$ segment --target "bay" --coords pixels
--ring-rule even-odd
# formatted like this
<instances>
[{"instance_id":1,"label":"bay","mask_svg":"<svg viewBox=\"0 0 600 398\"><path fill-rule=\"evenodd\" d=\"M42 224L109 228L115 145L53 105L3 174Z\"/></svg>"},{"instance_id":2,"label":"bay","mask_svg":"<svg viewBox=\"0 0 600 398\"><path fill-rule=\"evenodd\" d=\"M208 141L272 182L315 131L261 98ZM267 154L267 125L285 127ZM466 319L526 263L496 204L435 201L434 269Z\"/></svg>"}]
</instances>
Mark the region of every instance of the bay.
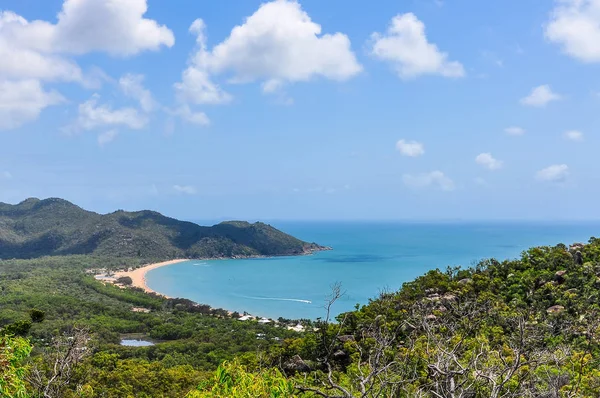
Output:
<instances>
[{"instance_id":1,"label":"bay","mask_svg":"<svg viewBox=\"0 0 600 398\"><path fill-rule=\"evenodd\" d=\"M333 309L335 314L354 309L355 304L365 304L384 290L397 290L405 283L435 268L444 270L449 266L470 266L485 258L510 259L518 257L522 251L534 246L586 242L591 236L600 235L600 223L407 223L363 222L276 222L273 226L301 239L333 247L332 251L322 252L309 256L264 258L229 260L189 261L158 268L148 272L146 276L148 286L154 290L171 297L181 297L220 308L276 319L280 317L291 319L314 319L325 316L324 304L333 284L340 283L345 294Z\"/></svg>"}]
</instances>

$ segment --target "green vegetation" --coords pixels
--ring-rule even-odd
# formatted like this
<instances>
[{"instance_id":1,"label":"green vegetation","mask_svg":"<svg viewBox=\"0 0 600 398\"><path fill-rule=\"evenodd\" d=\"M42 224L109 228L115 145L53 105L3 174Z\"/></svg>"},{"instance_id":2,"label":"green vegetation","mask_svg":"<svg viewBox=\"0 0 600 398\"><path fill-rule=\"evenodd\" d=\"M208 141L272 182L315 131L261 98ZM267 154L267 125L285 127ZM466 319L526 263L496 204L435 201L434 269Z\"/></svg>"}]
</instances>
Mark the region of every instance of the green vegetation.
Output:
<instances>
[{"instance_id":1,"label":"green vegetation","mask_svg":"<svg viewBox=\"0 0 600 398\"><path fill-rule=\"evenodd\" d=\"M196 390L189 393L186 398L234 397L263 397L282 398L294 396L295 388L294 383L284 377L280 371L274 368L260 371L255 373L251 373L243 366L236 362L230 363L226 362L219 366L213 378L204 383Z\"/></svg>"},{"instance_id":2,"label":"green vegetation","mask_svg":"<svg viewBox=\"0 0 600 398\"><path fill-rule=\"evenodd\" d=\"M20 337L13 338L6 336L0 336L0 397L4 397L25 398L29 397L26 387L25 378L27 369L24 363L31 351L31 345L24 339Z\"/></svg>"},{"instance_id":3,"label":"green vegetation","mask_svg":"<svg viewBox=\"0 0 600 398\"><path fill-rule=\"evenodd\" d=\"M85 272L89 269L103 267L113 268L138 266L141 259L111 259L87 256L68 256L64 257L47 257L31 260L0 260L0 335L25 335L34 347L31 361L40 371L40 379L32 390L39 392L50 377L53 364L64 346L60 345L65 336L73 337L74 330L85 330L90 340L82 338L89 354L79 359L77 368L68 383L60 387L56 396L67 397L84 387L98 397L123 397L128 392L137 397L183 397L222 362L236 358L253 368L258 361L256 352L266 352L280 341L294 336L295 332L251 321L245 322L230 318L227 311L193 303L184 299L168 299L133 288L124 289L97 281ZM119 345L122 335L148 339L158 344L146 347L127 347ZM151 312L134 312L133 308L145 308Z\"/></svg>"},{"instance_id":4,"label":"green vegetation","mask_svg":"<svg viewBox=\"0 0 600 398\"><path fill-rule=\"evenodd\" d=\"M19 354L0 350L0 358L13 358L8 373L16 389L25 387L30 396L69 397L280 397L401 397L452 398L523 397L600 397L600 239L592 238L588 244L570 248L563 246L531 248L520 259L508 261L486 260L469 269L434 270L404 285L398 292L387 292L354 311L338 315L333 323L327 312L304 334L277 327L230 319L226 311L199 306L182 299L170 300L131 288L122 289L99 282L86 275L85 270L101 265L109 267L120 265L135 266L139 259L119 260L85 256L54 257L0 262L0 320L3 333L24 334L34 348L28 361L22 361L30 346L23 339ZM122 334L135 333L153 340L158 344L148 347L124 347L117 344ZM67 363L68 375L55 375L56 362ZM329 303L335 302L344 293L335 285ZM152 310L148 313L131 311L135 306Z\"/></svg>"},{"instance_id":5,"label":"green vegetation","mask_svg":"<svg viewBox=\"0 0 600 398\"><path fill-rule=\"evenodd\" d=\"M287 375L296 383L297 392L327 397L598 397L600 392L600 240L592 238L587 246L568 248L562 245L529 249L519 260L507 261L486 260L469 269L434 270L406 285L399 291L386 293L356 311L339 315L335 324L323 320L317 324L318 331L285 343L273 357L280 363L290 362L304 366L288 367ZM333 301L339 297L339 290L334 290Z\"/></svg>"},{"instance_id":6,"label":"green vegetation","mask_svg":"<svg viewBox=\"0 0 600 398\"><path fill-rule=\"evenodd\" d=\"M316 244L304 242L263 223L226 222L210 227L203 227L193 223L176 220L152 211L129 212L121 211L103 215L87 211L67 201L55 198L42 200L32 198L15 205L0 203L0 256L5 259L16 258L33 258L51 255L90 254L117 257L135 257L149 259L242 257L253 256L298 255L326 249Z\"/></svg>"},{"instance_id":7,"label":"green vegetation","mask_svg":"<svg viewBox=\"0 0 600 398\"><path fill-rule=\"evenodd\" d=\"M434 270L412 282L406 283L400 291L386 293L355 311L339 315L335 323L329 322L327 316L315 324L316 330L271 348L269 355L271 369L281 369L294 391L272 389L282 378L263 369L246 376L244 368L219 368L212 384L201 384L197 390L210 397L248 397L261 385L264 397L429 397L433 398L450 397L599 397L600 390L600 240L592 238L587 246L568 248L562 245L529 249L519 260L507 261L486 260L469 269ZM335 302L343 293L337 285L329 303ZM221 377L224 371L233 373L231 377Z\"/></svg>"}]
</instances>

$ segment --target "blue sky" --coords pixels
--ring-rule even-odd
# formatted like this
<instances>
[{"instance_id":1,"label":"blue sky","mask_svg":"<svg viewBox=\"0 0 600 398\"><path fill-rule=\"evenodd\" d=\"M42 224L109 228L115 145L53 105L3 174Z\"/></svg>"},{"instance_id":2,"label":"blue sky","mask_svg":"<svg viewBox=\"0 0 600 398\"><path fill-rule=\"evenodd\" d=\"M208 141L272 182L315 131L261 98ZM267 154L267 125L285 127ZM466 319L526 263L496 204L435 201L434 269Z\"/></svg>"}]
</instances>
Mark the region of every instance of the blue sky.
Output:
<instances>
[{"instance_id":1,"label":"blue sky","mask_svg":"<svg viewBox=\"0 0 600 398\"><path fill-rule=\"evenodd\" d=\"M154 209L175 217L191 219L243 218L248 219L600 219L596 198L600 193L597 158L600 99L600 0L512 1L497 2L424 0L363 2L353 1L261 1L55 0L33 1L3 0L0 6L0 201L16 203L27 197L63 197L94 211Z\"/></svg>"}]
</instances>

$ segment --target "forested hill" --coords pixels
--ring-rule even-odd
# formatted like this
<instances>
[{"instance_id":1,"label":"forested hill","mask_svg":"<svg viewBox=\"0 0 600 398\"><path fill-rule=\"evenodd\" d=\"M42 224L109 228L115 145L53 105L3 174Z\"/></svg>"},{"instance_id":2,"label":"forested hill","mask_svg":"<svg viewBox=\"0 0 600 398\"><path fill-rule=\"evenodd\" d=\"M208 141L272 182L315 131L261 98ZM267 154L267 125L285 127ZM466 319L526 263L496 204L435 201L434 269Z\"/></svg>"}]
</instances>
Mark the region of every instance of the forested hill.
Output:
<instances>
[{"instance_id":1,"label":"forested hill","mask_svg":"<svg viewBox=\"0 0 600 398\"><path fill-rule=\"evenodd\" d=\"M15 258L32 258L49 255L90 254L124 257L139 257L151 259L190 258L211 258L256 256L299 255L325 249L317 244L304 242L263 223L251 223L239 221L224 222L209 228L167 217L153 211L128 212L120 211L104 215L85 210L63 199L53 198L42 200L31 198L16 205L0 203L0 259Z\"/></svg>"}]
</instances>

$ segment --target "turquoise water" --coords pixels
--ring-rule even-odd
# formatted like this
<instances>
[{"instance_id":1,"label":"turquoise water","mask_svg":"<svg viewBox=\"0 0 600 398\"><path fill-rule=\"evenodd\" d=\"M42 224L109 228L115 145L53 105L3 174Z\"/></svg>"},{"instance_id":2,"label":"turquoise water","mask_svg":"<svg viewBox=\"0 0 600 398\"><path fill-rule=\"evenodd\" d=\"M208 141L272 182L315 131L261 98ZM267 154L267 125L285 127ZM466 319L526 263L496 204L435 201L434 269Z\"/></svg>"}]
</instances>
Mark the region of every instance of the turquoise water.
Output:
<instances>
[{"instance_id":1,"label":"turquoise water","mask_svg":"<svg viewBox=\"0 0 600 398\"><path fill-rule=\"evenodd\" d=\"M600 235L600 223L574 224L492 223L449 224L363 223L286 223L272 225L301 239L333 247L333 251L323 252L310 256L231 260L189 261L152 270L146 276L149 287L170 297L182 297L219 308L273 318L316 318L324 315L324 303L332 284L340 282L346 294L333 310L337 313L352 309L357 303L364 304L384 290L397 290L402 284L432 269L456 265L469 266L482 259L492 257L500 259L515 258L525 249L534 246L562 243L586 242L590 237Z\"/></svg>"}]
</instances>

